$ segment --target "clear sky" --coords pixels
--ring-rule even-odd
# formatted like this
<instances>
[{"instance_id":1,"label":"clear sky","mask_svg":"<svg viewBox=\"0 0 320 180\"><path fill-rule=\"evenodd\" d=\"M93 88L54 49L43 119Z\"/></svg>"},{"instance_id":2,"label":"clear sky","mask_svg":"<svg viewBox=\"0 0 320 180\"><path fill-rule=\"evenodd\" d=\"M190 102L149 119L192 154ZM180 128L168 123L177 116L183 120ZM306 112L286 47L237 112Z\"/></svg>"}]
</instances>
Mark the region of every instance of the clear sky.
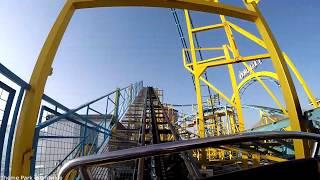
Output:
<instances>
[{"instance_id":1,"label":"clear sky","mask_svg":"<svg viewBox=\"0 0 320 180\"><path fill-rule=\"evenodd\" d=\"M193 86L190 75L183 67L181 57L181 45L173 19L169 9L149 8L101 8L80 10L76 12L65 34L55 59L53 75L48 80L45 93L70 107L74 107L91 99L108 92L118 87L122 87L142 79L146 85L158 87L165 91L165 101L177 104L187 104L196 102ZM9 68L26 81L30 78L35 62L47 35L65 0L1 0L0 5L0 62ZM318 72L320 52L318 48L320 40L320 0L303 1L299 0L289 0L273 1L261 0L260 7L279 43L281 48L291 57L312 90L316 96L320 97L319 89ZM258 84L254 84L243 95L244 104L256 104L270 106L275 106ZM222 68L210 69L209 80L225 91L230 96L230 86L226 70ZM220 46L225 40L221 34L206 33L199 35L200 43L204 47ZM209 24L217 21L213 15L201 13L193 13L193 19L196 26ZM255 54L261 51L239 35L235 35L238 41L242 41L239 46L244 55ZM308 102L300 87L297 88L304 109L309 109ZM255 33L255 28L247 23L240 21L233 21ZM245 112L250 126L254 123L255 116L251 112ZM265 61L259 70L271 68L270 62ZM225 0L226 3L239 3L241 0ZM278 87L268 82L275 91L280 95ZM236 68L236 73L243 68L239 64ZM184 26L183 14L179 12L180 18Z\"/></svg>"}]
</instances>

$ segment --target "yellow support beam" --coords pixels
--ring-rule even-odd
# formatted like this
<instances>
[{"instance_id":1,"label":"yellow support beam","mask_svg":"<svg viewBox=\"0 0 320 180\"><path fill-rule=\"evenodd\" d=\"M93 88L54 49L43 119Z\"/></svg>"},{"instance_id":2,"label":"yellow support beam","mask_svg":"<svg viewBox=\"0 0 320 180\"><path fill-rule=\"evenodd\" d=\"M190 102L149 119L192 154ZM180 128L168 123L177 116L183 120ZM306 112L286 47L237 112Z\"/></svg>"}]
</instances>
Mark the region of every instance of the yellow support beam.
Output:
<instances>
[{"instance_id":1,"label":"yellow support beam","mask_svg":"<svg viewBox=\"0 0 320 180\"><path fill-rule=\"evenodd\" d=\"M217 61L225 59L225 56L217 56L219 57L211 58L210 58L206 60L199 61L198 64L201 64L206 63L212 61Z\"/></svg>"},{"instance_id":2,"label":"yellow support beam","mask_svg":"<svg viewBox=\"0 0 320 180\"><path fill-rule=\"evenodd\" d=\"M193 28L192 31L194 33L196 33L209 30L222 28L225 26L222 24L215 24L216 25L201 26L203 27Z\"/></svg>"},{"instance_id":3,"label":"yellow support beam","mask_svg":"<svg viewBox=\"0 0 320 180\"><path fill-rule=\"evenodd\" d=\"M200 77L200 80L206 84L211 89L218 94L230 104L230 105L235 106L235 103L229 99L226 95L213 85L204 78L202 77Z\"/></svg>"},{"instance_id":4,"label":"yellow support beam","mask_svg":"<svg viewBox=\"0 0 320 180\"><path fill-rule=\"evenodd\" d=\"M238 123L240 132L244 131L245 129L245 125L243 117L242 107L239 93L237 88L237 84L236 77L233 66L232 64L228 64L228 67L230 79L233 91L235 94L235 106L234 106L236 110L238 119ZM227 60L231 58L230 57L229 51L226 45L224 45L224 52Z\"/></svg>"},{"instance_id":5,"label":"yellow support beam","mask_svg":"<svg viewBox=\"0 0 320 180\"><path fill-rule=\"evenodd\" d=\"M237 88L237 82L236 77L232 63L227 65L228 66L229 74L233 91L235 103L235 108L237 113L238 123L239 130L240 132L245 130L245 121L244 123L242 108L240 96L239 92ZM227 61L228 59L230 60L231 58L229 52L229 47L230 47L233 57L237 62L241 56L238 48L233 35L230 25L228 24L226 19L224 15L220 15L221 22L224 24L224 28L229 44L224 46L224 53L226 57Z\"/></svg>"},{"instance_id":6,"label":"yellow support beam","mask_svg":"<svg viewBox=\"0 0 320 180\"><path fill-rule=\"evenodd\" d=\"M194 81L195 85L197 102L198 110L198 119L199 123L198 134L200 137L200 138L204 138L205 136L205 124L204 119L203 108L202 104L203 104L201 92L200 79L199 79L202 73L204 72L205 68L199 68L197 65L197 60L194 42L193 39L193 35L191 31L192 27L188 10L184 10L186 21L188 31L189 41L190 50L191 54L191 58L193 66Z\"/></svg>"},{"instance_id":7,"label":"yellow support beam","mask_svg":"<svg viewBox=\"0 0 320 180\"><path fill-rule=\"evenodd\" d=\"M199 63L199 67L207 67L207 68L219 66L225 65L238 63L242 62L251 61L255 59L249 59L254 57L252 56L250 56L250 58L243 57L243 60L239 61L234 60L236 59L229 58L231 59L218 60L215 58L219 58L221 57L212 58L204 60L202 60L206 62L203 63Z\"/></svg>"},{"instance_id":8,"label":"yellow support beam","mask_svg":"<svg viewBox=\"0 0 320 180\"><path fill-rule=\"evenodd\" d=\"M233 58L237 61L240 56L240 53L234 38L230 25L228 24L226 19L224 15L220 15L221 22L224 24L224 28L226 35L227 38L229 43L228 47L230 47L233 57Z\"/></svg>"},{"instance_id":9,"label":"yellow support beam","mask_svg":"<svg viewBox=\"0 0 320 180\"><path fill-rule=\"evenodd\" d=\"M223 50L223 48L221 47L209 47L207 48L194 48L195 51L216 51ZM189 49L184 49L187 51L192 51Z\"/></svg>"},{"instance_id":10,"label":"yellow support beam","mask_svg":"<svg viewBox=\"0 0 320 180\"><path fill-rule=\"evenodd\" d=\"M239 57L239 58L238 60L242 62L249 61L257 60L261 60L270 58L270 55L267 53L263 54L259 54L250 56Z\"/></svg>"},{"instance_id":11,"label":"yellow support beam","mask_svg":"<svg viewBox=\"0 0 320 180\"><path fill-rule=\"evenodd\" d=\"M254 2L252 3L247 3L246 5L249 10L256 12L258 18L254 21L260 34L266 45L267 50L268 50L272 60L273 65L278 75L279 81L287 108L291 128L295 131L307 131L306 127L302 121L303 119L302 112L297 94L289 70L287 66L283 55L270 29L257 6ZM298 159L302 158L309 157L310 153L308 150L308 143L301 140L294 140L295 156Z\"/></svg>"},{"instance_id":12,"label":"yellow support beam","mask_svg":"<svg viewBox=\"0 0 320 180\"><path fill-rule=\"evenodd\" d=\"M48 77L52 73L52 68L51 68L57 49L69 22L75 10L73 4L69 1L67 1L64 6L60 13L49 34L41 51L36 64L33 71L29 84L31 85L31 89L26 91L25 97L22 106L20 114L20 118L17 125L15 138L14 143L12 162L12 168L11 175L18 177L24 175L28 176L30 169L30 164L31 156L36 155L33 154L32 145L36 123L41 101L43 94L45 85Z\"/></svg>"},{"instance_id":13,"label":"yellow support beam","mask_svg":"<svg viewBox=\"0 0 320 180\"><path fill-rule=\"evenodd\" d=\"M110 7L133 6L156 7L170 8L185 9L196 11L206 12L211 13L220 14L241 19L253 22L257 17L255 13L247 9L241 8L226 4L209 1L199 0L169 0L171 1L163 0L106 0L71 0L74 4L77 9L89 8L104 7Z\"/></svg>"},{"instance_id":14,"label":"yellow support beam","mask_svg":"<svg viewBox=\"0 0 320 180\"><path fill-rule=\"evenodd\" d=\"M208 63L212 61L220 61L225 59L225 56L219 56L217 57L208 59L196 62L198 63L196 64L203 64ZM193 65L193 63L190 63L186 65L189 66L189 67ZM205 65L204 67L206 67Z\"/></svg>"},{"instance_id":15,"label":"yellow support beam","mask_svg":"<svg viewBox=\"0 0 320 180\"><path fill-rule=\"evenodd\" d=\"M316 108L320 106L317 103L316 99L313 94L310 88L309 88L299 72L291 60L286 53L283 52L283 55L285 60L287 64L293 72L296 77L306 93L310 101L314 108Z\"/></svg>"},{"instance_id":16,"label":"yellow support beam","mask_svg":"<svg viewBox=\"0 0 320 180\"><path fill-rule=\"evenodd\" d=\"M230 26L231 27L235 30L241 34L254 42L262 47L266 49L266 47L265 42L249 32L238 26L228 21L228 23Z\"/></svg>"},{"instance_id":17,"label":"yellow support beam","mask_svg":"<svg viewBox=\"0 0 320 180\"><path fill-rule=\"evenodd\" d=\"M229 116L230 124L232 132L232 134L238 133L239 131L239 130L236 124L237 124L234 117L234 113L230 114L231 113L226 114Z\"/></svg>"}]
</instances>

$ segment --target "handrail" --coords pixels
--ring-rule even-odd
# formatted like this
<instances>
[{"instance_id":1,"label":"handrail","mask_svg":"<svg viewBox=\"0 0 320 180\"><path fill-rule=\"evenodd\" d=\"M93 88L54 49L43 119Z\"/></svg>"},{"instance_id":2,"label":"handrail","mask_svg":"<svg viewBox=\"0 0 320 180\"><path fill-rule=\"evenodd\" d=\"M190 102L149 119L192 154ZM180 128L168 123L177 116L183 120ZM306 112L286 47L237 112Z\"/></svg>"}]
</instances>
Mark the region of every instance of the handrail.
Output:
<instances>
[{"instance_id":1,"label":"handrail","mask_svg":"<svg viewBox=\"0 0 320 180\"><path fill-rule=\"evenodd\" d=\"M93 122L87 120L85 117L75 113L82 108L88 107L92 111L101 115L99 112L94 109L89 107L89 105L105 98L107 98L112 102L112 101L109 97L118 91L120 92L124 91L125 95L122 96L123 101L127 103L128 102L124 100L129 96L129 88L134 90L134 95L136 95L143 86L143 81L138 82L130 85L120 89L118 89L105 95L86 103L79 107L75 109L70 109L61 104L45 94L44 93L42 97L42 101L44 101L55 107L55 110L58 114L58 109L59 109L65 112L58 116L60 117L53 117L54 120L50 119L37 125L36 128L38 130L55 122L65 117L66 118L71 116L76 118L80 118L82 122L84 121L89 123L84 126L100 128L96 131L98 132L110 135L110 130L100 125ZM20 108L25 92L32 89L32 86L15 74L1 63L0 64L0 75L3 75L7 81L14 83L18 87L13 89L19 89L19 94L16 100L14 109L14 113L11 119L11 123L10 128L6 134L8 140L6 149L4 175L7 177L10 173L10 167L11 153L13 141L14 133L16 128L16 124L20 110ZM122 111L126 111L125 107ZM107 112L108 105L105 111ZM37 139L33 140L37 142ZM125 104L122 106L129 105ZM41 136L37 137L34 138L38 138ZM72 121L75 122L76 120Z\"/></svg>"},{"instance_id":2,"label":"handrail","mask_svg":"<svg viewBox=\"0 0 320 180\"><path fill-rule=\"evenodd\" d=\"M6 67L1 63L0 64L0 74L2 75L8 80L12 82L18 86L19 92L17 97L16 100L13 114L11 118L11 122L10 129L6 130L8 133L7 143L4 167L4 172L3 176L8 177L10 173L10 165L11 157L12 147L14 136L14 134L18 117L20 110L20 108L25 92L26 91L31 89L31 85L30 85ZM42 100L43 100L53 105L57 108L64 110L69 110L66 107L44 94L43 95Z\"/></svg>"},{"instance_id":3,"label":"handrail","mask_svg":"<svg viewBox=\"0 0 320 180\"><path fill-rule=\"evenodd\" d=\"M279 139L304 139L313 140L320 143L320 135L318 134L303 132L295 132L275 131L270 132L263 132L247 133L215 137L211 137L199 139L195 139L182 141L177 141L165 143L151 145L143 147L138 147L115 151L110 152L102 154L83 157L72 160L66 163L61 169L58 176L64 178L71 170L82 167L86 167L96 165L105 165L123 161L126 161L144 157L161 155L180 152L200 148L204 148L210 146L217 146L240 143L254 141L262 140Z\"/></svg>"},{"instance_id":4,"label":"handrail","mask_svg":"<svg viewBox=\"0 0 320 180\"><path fill-rule=\"evenodd\" d=\"M7 68L1 63L0 64L0 74L2 74L13 82L25 89L29 89L31 86L18 76L12 72L12 71Z\"/></svg>"},{"instance_id":5,"label":"handrail","mask_svg":"<svg viewBox=\"0 0 320 180\"><path fill-rule=\"evenodd\" d=\"M40 129L47 127L61 120L66 120L79 125L84 128L84 136L81 147L82 151L82 156L85 155L85 151L86 139L89 137L85 135L89 132L87 132L87 128L93 128L97 133L90 142L94 144L98 142L99 137L102 135L104 136L103 143L108 139L107 136L111 136L111 131L112 127L106 127L106 122L112 119L117 121L122 117L117 115L124 113L127 110L129 105L142 87L142 81L132 84L123 88L119 88L107 94L88 102L81 105L73 109L69 109L65 107L60 107L63 105L59 105L60 109L64 110L64 113L54 112L50 112L55 115L43 122L39 122L36 127L38 135L34 140L36 144L39 140L38 139L42 136L39 136ZM97 102L102 100L107 98L106 106L101 108L105 108L105 114L100 112L94 108L92 108L92 105ZM100 123L91 121L89 115L89 111L96 113L100 116L105 116ZM110 96L114 96L115 100L112 105L109 106ZM86 115L81 115L77 112L82 109L86 109ZM44 96L43 100L44 99L50 102L55 101L48 97ZM35 157L34 155L32 168L35 168L36 155ZM60 163L50 172L52 173L62 164ZM92 145L90 149L86 154L92 153L93 147ZM114 109L110 112L108 112L109 108ZM132 89L130 94L128 93L129 89ZM119 111L115 110L121 106ZM34 176L34 169L31 174ZM33 145L37 147L37 144ZM65 157L67 157L71 154L69 154ZM109 116L111 118L106 118ZM99 144L99 149L101 146ZM35 149L35 154L37 151ZM113 112L113 114L109 113Z\"/></svg>"},{"instance_id":6,"label":"handrail","mask_svg":"<svg viewBox=\"0 0 320 180\"><path fill-rule=\"evenodd\" d=\"M42 100L43 100L55 106L55 107L60 109L64 111L70 111L70 109L58 102L52 98L45 94L43 94Z\"/></svg>"},{"instance_id":7,"label":"handrail","mask_svg":"<svg viewBox=\"0 0 320 180\"><path fill-rule=\"evenodd\" d=\"M130 85L121 89L115 90L107 94L93 100L79 106L79 107L69 110L68 110L63 114L59 116L54 117L47 121L42 123L43 124L36 126L39 128L41 128L49 125L57 121L65 118L71 115L75 115L79 117L80 118L84 118L76 113L76 112L94 103L112 95L118 91L120 92L133 85L135 85L133 84ZM97 124L93 122L89 122L90 124L100 127ZM135 84L139 84L143 81L138 81L140 82L135 83ZM106 130L105 128L101 127L99 128Z\"/></svg>"}]
</instances>

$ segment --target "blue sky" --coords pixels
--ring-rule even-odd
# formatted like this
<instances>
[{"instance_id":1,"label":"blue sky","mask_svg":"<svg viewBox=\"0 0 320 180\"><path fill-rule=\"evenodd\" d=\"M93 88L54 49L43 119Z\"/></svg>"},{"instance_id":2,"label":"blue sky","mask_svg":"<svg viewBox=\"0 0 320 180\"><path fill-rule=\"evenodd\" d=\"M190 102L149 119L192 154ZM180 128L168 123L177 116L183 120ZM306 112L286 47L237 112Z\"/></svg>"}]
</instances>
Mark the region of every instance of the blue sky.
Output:
<instances>
[{"instance_id":1,"label":"blue sky","mask_svg":"<svg viewBox=\"0 0 320 180\"><path fill-rule=\"evenodd\" d=\"M173 19L169 9L149 8L101 8L80 10L76 12L64 36L55 59L53 75L49 77L45 91L49 95L68 106L73 107L112 90L118 87L122 87L142 79L146 85L158 87L165 91L165 101L177 104L187 104L195 102L195 95L190 75L183 67L181 57L181 45ZM0 5L0 62L9 68L26 81L30 78L35 62L47 35L65 0L44 1L40 0L27 1L9 0L1 0ZM312 0L305 2L294 0L271 1L261 0L260 7L281 47L292 59L316 96L320 98L320 85L317 79L320 53L318 46L320 39L319 31L320 1ZM244 104L256 104L270 106L275 106L258 84L254 84L243 95ZM225 67L209 69L209 80L225 91L230 96L230 87ZM219 45L226 40L222 35L209 32L199 35L199 39L202 46L207 47ZM237 39L242 42L238 44L244 54L258 54L261 50L239 35L235 35ZM207 25L216 21L215 16L202 13L192 13L195 25ZM304 109L309 109L305 95L297 83L297 89ZM256 34L255 26L241 21L233 21L245 28ZM255 115L252 111L245 113L250 125L254 123ZM266 61L260 69L271 69L270 61ZM280 98L279 88L270 82L271 87ZM228 0L222 2L238 4L241 0ZM178 13L184 25L184 20L181 12ZM243 68L237 64L236 72Z\"/></svg>"}]
</instances>

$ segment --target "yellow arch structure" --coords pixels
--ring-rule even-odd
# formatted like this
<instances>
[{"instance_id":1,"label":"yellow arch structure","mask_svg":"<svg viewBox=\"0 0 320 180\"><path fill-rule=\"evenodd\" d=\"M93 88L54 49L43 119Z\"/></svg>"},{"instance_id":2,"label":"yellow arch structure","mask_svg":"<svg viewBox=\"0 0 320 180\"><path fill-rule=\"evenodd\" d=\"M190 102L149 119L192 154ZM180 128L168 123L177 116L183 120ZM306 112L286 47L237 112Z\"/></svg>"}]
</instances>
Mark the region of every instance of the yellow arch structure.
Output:
<instances>
[{"instance_id":1,"label":"yellow arch structure","mask_svg":"<svg viewBox=\"0 0 320 180\"><path fill-rule=\"evenodd\" d=\"M302 113L294 85L283 55L277 43L266 22L258 8L255 1L245 2L246 8L240 8L216 2L201 0L67 0L64 6L56 20L49 34L41 51L33 71L30 81L31 89L26 92L21 111L15 137L12 162L11 176L28 176L30 171L30 160L33 155L32 144L36 122L41 101L47 79L52 72L52 64L56 53L64 33L76 9L103 7L128 6L160 7L184 9L220 14L233 17L249 21L255 23L269 53L278 76L288 111L288 115L291 122L292 129L296 131L301 131L300 120L302 117ZM296 140L294 144L296 152L296 158L301 158L306 157L307 153L301 140ZM197 64L193 60L195 75L199 77L204 72L195 68ZM237 60L227 59L225 63L228 64L236 63ZM196 91L200 90L199 79L196 83ZM193 58L195 61L195 54L192 53ZM192 52L195 48L191 46Z\"/></svg>"},{"instance_id":2,"label":"yellow arch structure","mask_svg":"<svg viewBox=\"0 0 320 180\"><path fill-rule=\"evenodd\" d=\"M266 71L262 71L258 72L255 72L255 74L251 74L247 76L239 83L237 87L238 91L240 91L245 84L256 77L268 77L277 81L278 81L278 77L277 76L274 72ZM232 97L232 101L234 98L234 94Z\"/></svg>"},{"instance_id":3,"label":"yellow arch structure","mask_svg":"<svg viewBox=\"0 0 320 180\"><path fill-rule=\"evenodd\" d=\"M240 91L246 83L253 79L257 79L258 82L263 85L263 87L271 97L281 110L282 110L283 114L288 115L288 114L287 110L283 107L277 97L273 94L269 88L266 89L266 85L264 84L260 78L261 77L267 77L273 79L277 81L279 81L277 76L278 75L273 72L268 71L264 71L256 72L252 71L251 74L246 77L239 83L237 87L237 91L240 92ZM235 100L235 93L234 93L231 99L232 102L236 101Z\"/></svg>"},{"instance_id":4,"label":"yellow arch structure","mask_svg":"<svg viewBox=\"0 0 320 180\"><path fill-rule=\"evenodd\" d=\"M255 72L250 74L243 79L238 85L237 88L239 93L240 91L246 83L247 83L251 80L256 78L257 77L267 77L275 80L278 81L278 78L276 73L268 71L258 71L260 72ZM231 101L234 101L235 97L234 96L236 95L233 95L231 99Z\"/></svg>"},{"instance_id":5,"label":"yellow arch structure","mask_svg":"<svg viewBox=\"0 0 320 180\"><path fill-rule=\"evenodd\" d=\"M314 102L315 100L315 99L311 91L306 84L297 69L293 69L295 67L289 58L285 53L283 53L289 66L293 71L308 97L314 108L318 108L318 104ZM268 71L262 71L258 72L253 72L251 73L240 82L237 87L239 93L241 89L242 89L244 85L250 81L250 80L259 78L260 77L266 77L279 81L279 80L276 73ZM287 114L287 110L284 109L283 110L281 106L279 107L286 116ZM234 93L230 101L234 102L235 100L235 95ZM278 100L271 96L273 100L277 103Z\"/></svg>"}]
</instances>

